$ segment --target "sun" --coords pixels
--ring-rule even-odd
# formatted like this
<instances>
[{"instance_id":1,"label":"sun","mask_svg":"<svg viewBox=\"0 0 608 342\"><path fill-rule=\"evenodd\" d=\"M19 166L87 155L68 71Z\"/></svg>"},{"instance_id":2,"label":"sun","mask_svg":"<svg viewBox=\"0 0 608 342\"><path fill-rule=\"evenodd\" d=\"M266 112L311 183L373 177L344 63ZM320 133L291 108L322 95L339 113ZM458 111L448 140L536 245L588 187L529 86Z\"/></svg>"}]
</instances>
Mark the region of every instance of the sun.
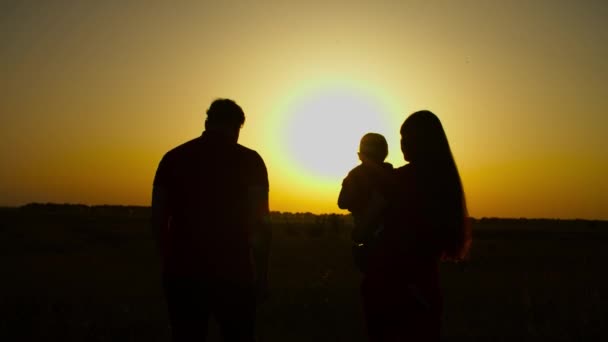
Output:
<instances>
[{"instance_id":1,"label":"sun","mask_svg":"<svg viewBox=\"0 0 608 342\"><path fill-rule=\"evenodd\" d=\"M340 181L348 171L359 163L357 154L360 139L365 133L372 132L384 134L390 131L390 126L386 111L376 98L356 89L342 88L331 88L316 91L301 97L291 104L285 120L282 140L284 153L293 166L301 173L320 181Z\"/></svg>"}]
</instances>

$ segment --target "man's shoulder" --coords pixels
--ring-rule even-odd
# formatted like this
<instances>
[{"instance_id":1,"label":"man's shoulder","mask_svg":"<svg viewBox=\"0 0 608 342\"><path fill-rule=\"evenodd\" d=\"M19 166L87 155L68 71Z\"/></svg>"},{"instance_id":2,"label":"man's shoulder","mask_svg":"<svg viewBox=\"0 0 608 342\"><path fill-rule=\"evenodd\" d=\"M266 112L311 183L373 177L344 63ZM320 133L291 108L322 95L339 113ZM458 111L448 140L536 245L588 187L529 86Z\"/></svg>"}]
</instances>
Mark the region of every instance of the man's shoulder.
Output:
<instances>
[{"instance_id":1,"label":"man's shoulder","mask_svg":"<svg viewBox=\"0 0 608 342\"><path fill-rule=\"evenodd\" d=\"M205 149L206 141L201 137L197 137L181 144L166 152L163 158L163 162L174 162L178 160L189 159L192 154L200 155L201 149ZM262 158L258 152L252 149L239 144L222 144L217 146L222 152L244 160L256 163L264 163Z\"/></svg>"},{"instance_id":2,"label":"man's shoulder","mask_svg":"<svg viewBox=\"0 0 608 342\"><path fill-rule=\"evenodd\" d=\"M237 157L241 166L242 170L246 175L243 179L250 185L259 185L267 188L269 186L267 168L262 158L258 152L254 150L236 143Z\"/></svg>"},{"instance_id":3,"label":"man's shoulder","mask_svg":"<svg viewBox=\"0 0 608 342\"><path fill-rule=\"evenodd\" d=\"M258 152L252 149L237 143L236 146L236 147L240 154L241 153L249 155L255 155L259 156Z\"/></svg>"},{"instance_id":4,"label":"man's shoulder","mask_svg":"<svg viewBox=\"0 0 608 342\"><path fill-rule=\"evenodd\" d=\"M173 172L176 168L180 168L184 161L188 159L188 151L192 149L198 143L199 139L197 138L186 142L170 150L164 154L159 163L154 180L154 186L165 183L172 177Z\"/></svg>"},{"instance_id":5,"label":"man's shoulder","mask_svg":"<svg viewBox=\"0 0 608 342\"><path fill-rule=\"evenodd\" d=\"M197 137L181 144L177 146L165 153L164 159L168 159L179 158L180 156L188 153L199 146L201 142L201 138Z\"/></svg>"},{"instance_id":6,"label":"man's shoulder","mask_svg":"<svg viewBox=\"0 0 608 342\"><path fill-rule=\"evenodd\" d=\"M260 154L257 151L250 148L244 146L240 144L236 144L236 150L239 156L253 162L259 162L264 163L262 158Z\"/></svg>"}]
</instances>

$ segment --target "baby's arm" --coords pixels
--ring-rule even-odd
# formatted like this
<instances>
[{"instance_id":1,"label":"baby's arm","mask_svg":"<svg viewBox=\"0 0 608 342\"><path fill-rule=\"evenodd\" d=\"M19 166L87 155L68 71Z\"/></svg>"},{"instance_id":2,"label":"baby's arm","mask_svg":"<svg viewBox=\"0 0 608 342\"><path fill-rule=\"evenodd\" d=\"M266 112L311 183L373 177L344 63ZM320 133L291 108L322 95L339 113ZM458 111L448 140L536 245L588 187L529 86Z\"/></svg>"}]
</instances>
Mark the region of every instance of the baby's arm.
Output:
<instances>
[{"instance_id":1,"label":"baby's arm","mask_svg":"<svg viewBox=\"0 0 608 342\"><path fill-rule=\"evenodd\" d=\"M356 185L350 174L343 181L341 190L339 196L338 200L338 204L339 208L348 210L352 212L356 211L357 203L357 194Z\"/></svg>"}]
</instances>

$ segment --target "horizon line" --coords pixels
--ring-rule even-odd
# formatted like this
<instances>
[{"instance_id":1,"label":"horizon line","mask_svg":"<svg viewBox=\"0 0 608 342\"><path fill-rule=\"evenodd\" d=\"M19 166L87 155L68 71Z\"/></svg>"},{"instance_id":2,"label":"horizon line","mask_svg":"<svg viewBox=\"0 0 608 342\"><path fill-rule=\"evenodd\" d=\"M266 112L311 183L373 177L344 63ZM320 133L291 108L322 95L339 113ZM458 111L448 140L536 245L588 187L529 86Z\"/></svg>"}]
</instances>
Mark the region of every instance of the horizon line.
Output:
<instances>
[{"instance_id":1,"label":"horizon line","mask_svg":"<svg viewBox=\"0 0 608 342\"><path fill-rule=\"evenodd\" d=\"M65 202L61 203L55 202L30 202L22 205L0 205L0 209L16 209L25 208L29 206L38 205L43 206L43 205L66 206L75 206L92 208L95 207L116 207L149 209L152 206L148 205L120 204L93 204L73 203ZM585 221L591 221L608 222L608 219L572 218L560 218L538 217L510 217L488 216L477 217L469 216L469 219L477 220L477 221L486 219L519 220L540 220ZM323 215L332 215L349 216L353 213L335 212L325 212L317 213L309 211L284 211L270 210L270 213L287 214L300 214L320 216Z\"/></svg>"}]
</instances>

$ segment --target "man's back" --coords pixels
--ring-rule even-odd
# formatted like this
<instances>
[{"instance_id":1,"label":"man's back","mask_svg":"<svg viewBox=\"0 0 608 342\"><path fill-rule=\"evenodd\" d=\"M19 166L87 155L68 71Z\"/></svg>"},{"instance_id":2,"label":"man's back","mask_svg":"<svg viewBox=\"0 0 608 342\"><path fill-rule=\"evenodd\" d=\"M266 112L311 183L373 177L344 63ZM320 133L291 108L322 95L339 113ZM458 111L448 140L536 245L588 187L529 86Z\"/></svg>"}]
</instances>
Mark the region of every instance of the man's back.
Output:
<instances>
[{"instance_id":1,"label":"man's back","mask_svg":"<svg viewBox=\"0 0 608 342\"><path fill-rule=\"evenodd\" d=\"M266 224L268 212L268 176L263 160L256 152L237 144L245 118L242 108L231 99L218 99L212 102L206 113L205 130L202 136L179 146L165 154L157 169L152 194L152 231L161 248L163 267L162 277L173 341L206 341L208 318L213 315L218 323L224 341L255 341L255 318L257 298L261 298L267 288L267 270L271 233Z\"/></svg>"},{"instance_id":2,"label":"man's back","mask_svg":"<svg viewBox=\"0 0 608 342\"><path fill-rule=\"evenodd\" d=\"M170 222L166 231L162 232L161 244L163 252L164 272L176 275L194 275L219 280L252 282L253 274L250 247L250 205L248 199L248 192L251 187L261 187L268 189L267 172L263 161L258 153L228 140L219 134L207 130L202 136L177 147L166 154L160 164L156 174L154 185L166 189L167 207L170 214Z\"/></svg>"}]
</instances>

